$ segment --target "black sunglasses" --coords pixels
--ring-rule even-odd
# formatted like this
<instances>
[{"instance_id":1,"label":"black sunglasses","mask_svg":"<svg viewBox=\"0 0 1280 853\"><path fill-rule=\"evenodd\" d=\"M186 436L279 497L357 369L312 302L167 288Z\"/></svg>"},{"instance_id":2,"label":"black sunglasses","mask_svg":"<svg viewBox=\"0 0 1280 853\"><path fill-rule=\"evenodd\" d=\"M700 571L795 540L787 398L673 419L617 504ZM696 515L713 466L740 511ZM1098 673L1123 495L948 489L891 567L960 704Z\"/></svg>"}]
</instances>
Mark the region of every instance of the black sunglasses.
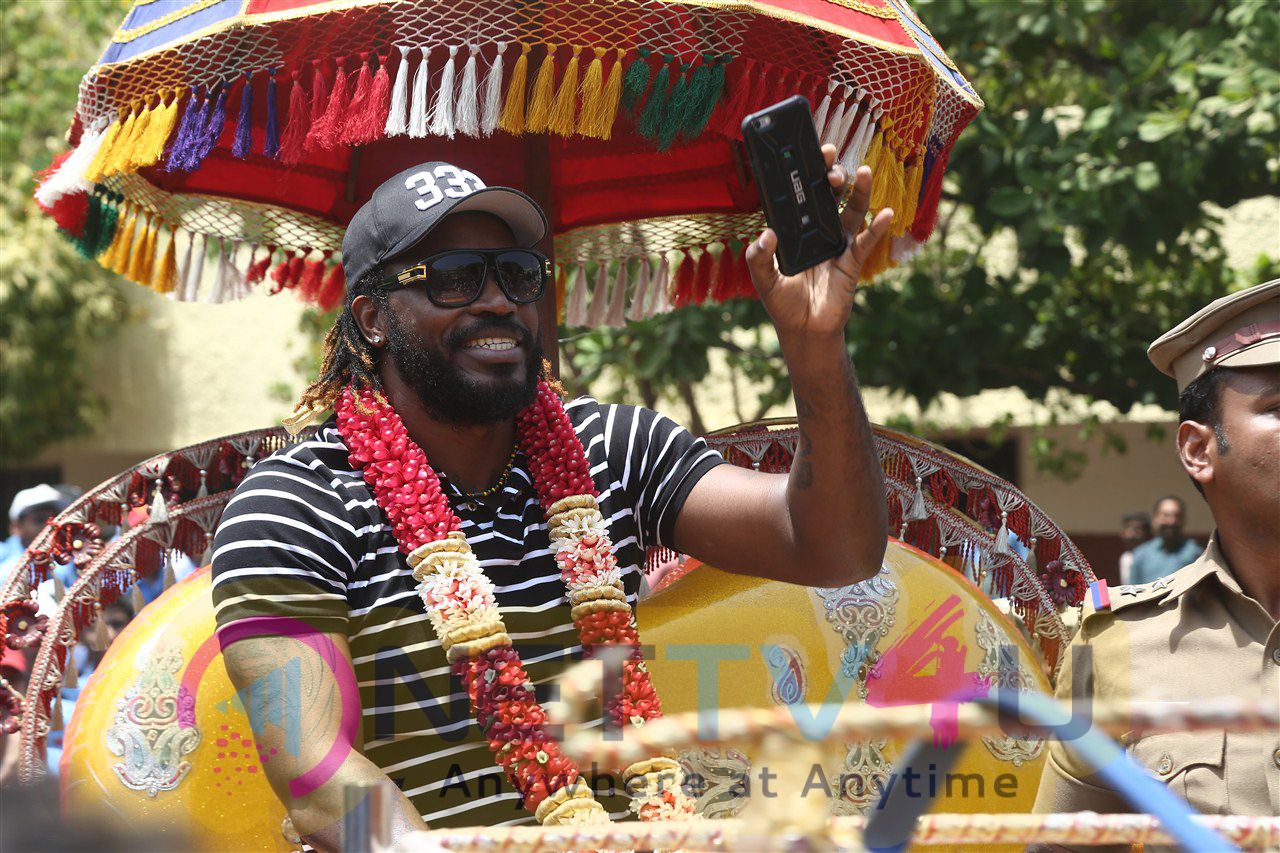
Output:
<instances>
[{"instance_id":1,"label":"black sunglasses","mask_svg":"<svg viewBox=\"0 0 1280 853\"><path fill-rule=\"evenodd\" d=\"M394 279L401 287L425 282L425 292L432 303L441 308L458 308L467 306L477 300L491 269L500 289L511 302L518 304L533 303L541 297L551 276L551 263L547 257L532 249L456 249L438 253L397 274Z\"/></svg>"}]
</instances>

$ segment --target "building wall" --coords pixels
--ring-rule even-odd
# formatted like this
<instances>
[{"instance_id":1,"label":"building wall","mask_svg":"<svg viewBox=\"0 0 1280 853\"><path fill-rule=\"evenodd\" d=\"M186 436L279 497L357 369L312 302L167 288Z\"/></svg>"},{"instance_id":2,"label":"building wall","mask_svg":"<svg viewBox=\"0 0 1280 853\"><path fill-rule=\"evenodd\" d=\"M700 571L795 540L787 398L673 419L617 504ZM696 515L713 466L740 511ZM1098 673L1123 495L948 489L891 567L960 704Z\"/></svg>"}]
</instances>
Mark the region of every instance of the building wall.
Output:
<instances>
[{"instance_id":1,"label":"building wall","mask_svg":"<svg viewBox=\"0 0 1280 853\"><path fill-rule=\"evenodd\" d=\"M218 436L275 424L291 409L276 390L282 386L296 394L302 383L296 364L303 350L298 322L303 308L293 296L259 294L240 302L217 305L177 303L121 279L119 287L129 301L134 317L114 340L104 343L93 363L90 386L108 401L108 416L93 436L49 449L38 462L61 464L64 480L87 488L150 456Z\"/></svg>"}]
</instances>

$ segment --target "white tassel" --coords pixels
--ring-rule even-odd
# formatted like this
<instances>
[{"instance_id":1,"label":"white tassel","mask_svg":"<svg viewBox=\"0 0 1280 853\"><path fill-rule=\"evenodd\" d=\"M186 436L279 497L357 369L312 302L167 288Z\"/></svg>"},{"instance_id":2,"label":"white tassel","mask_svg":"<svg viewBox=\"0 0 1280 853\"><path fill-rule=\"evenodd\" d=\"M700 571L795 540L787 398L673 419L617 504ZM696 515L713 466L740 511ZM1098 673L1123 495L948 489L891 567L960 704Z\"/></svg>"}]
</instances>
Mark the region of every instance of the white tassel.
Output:
<instances>
[{"instance_id":1,"label":"white tassel","mask_svg":"<svg viewBox=\"0 0 1280 853\"><path fill-rule=\"evenodd\" d=\"M429 56L429 48L421 47L421 60L412 82L412 94L410 104L408 135L414 138L422 138L427 135L428 119L427 89L429 78L428 60Z\"/></svg>"},{"instance_id":2,"label":"white tassel","mask_svg":"<svg viewBox=\"0 0 1280 853\"><path fill-rule=\"evenodd\" d=\"M602 325L608 305L608 286L607 263L600 261L598 271L592 290L590 306L587 313L586 325L592 328L598 328Z\"/></svg>"},{"instance_id":3,"label":"white tassel","mask_svg":"<svg viewBox=\"0 0 1280 853\"><path fill-rule=\"evenodd\" d=\"M104 132L88 132L82 138L80 144L52 175L41 184L35 194L36 201L49 208L65 195L73 193L86 193L92 191L93 185L83 177L86 170L96 155L104 137Z\"/></svg>"},{"instance_id":4,"label":"white tassel","mask_svg":"<svg viewBox=\"0 0 1280 853\"><path fill-rule=\"evenodd\" d=\"M472 137L480 137L479 100L478 89L477 56L480 49L474 44L469 46L469 56L463 70L461 86L455 111L455 124L457 132Z\"/></svg>"},{"instance_id":5,"label":"white tassel","mask_svg":"<svg viewBox=\"0 0 1280 853\"><path fill-rule=\"evenodd\" d=\"M882 115L882 111L878 108L869 112L866 122L860 137L857 141L857 149L851 153L850 160L856 168L864 163L877 130L878 123Z\"/></svg>"},{"instance_id":6,"label":"white tassel","mask_svg":"<svg viewBox=\"0 0 1280 853\"><path fill-rule=\"evenodd\" d=\"M836 134L847 110L851 108L845 99L841 98L833 104L828 114L826 126L820 138L821 142L836 145L838 150L842 147L843 141L836 138Z\"/></svg>"},{"instance_id":7,"label":"white tassel","mask_svg":"<svg viewBox=\"0 0 1280 853\"><path fill-rule=\"evenodd\" d=\"M453 139L455 132L453 116L454 94L456 45L450 45L449 50L449 57L444 67L440 83L433 102L429 132L433 135Z\"/></svg>"},{"instance_id":8,"label":"white tassel","mask_svg":"<svg viewBox=\"0 0 1280 853\"><path fill-rule=\"evenodd\" d=\"M645 319L646 302L649 293L651 273L647 256L642 258L637 277L636 286L625 318L630 321L637 321Z\"/></svg>"},{"instance_id":9,"label":"white tassel","mask_svg":"<svg viewBox=\"0 0 1280 853\"><path fill-rule=\"evenodd\" d=\"M863 96L862 90L858 90L856 98L851 96L841 120L840 125L835 132L833 141L837 148L838 153L847 151L854 131L854 124L859 114Z\"/></svg>"},{"instance_id":10,"label":"white tassel","mask_svg":"<svg viewBox=\"0 0 1280 853\"><path fill-rule=\"evenodd\" d=\"M502 107L502 86L504 70L504 61L503 57L507 44L501 41L497 43L497 55L487 74L484 85L484 96L482 108L481 127L483 135L487 137L493 133L497 127Z\"/></svg>"},{"instance_id":11,"label":"white tassel","mask_svg":"<svg viewBox=\"0 0 1280 853\"><path fill-rule=\"evenodd\" d=\"M225 243L220 242L218 249L218 259L213 288L205 300L209 304L222 304L234 300L236 296L236 285L234 281L234 270L232 266L230 254L227 249Z\"/></svg>"},{"instance_id":12,"label":"white tassel","mask_svg":"<svg viewBox=\"0 0 1280 853\"><path fill-rule=\"evenodd\" d=\"M391 104L384 130L387 137L405 135L408 128L408 119L407 115L408 103L409 74L408 69L408 47L399 46L400 59L393 87Z\"/></svg>"},{"instance_id":13,"label":"white tassel","mask_svg":"<svg viewBox=\"0 0 1280 853\"><path fill-rule=\"evenodd\" d=\"M585 325L587 321L587 301L586 297L588 288L585 277L585 265L580 264L575 272L565 311L565 325L571 327L580 327Z\"/></svg>"},{"instance_id":14,"label":"white tassel","mask_svg":"<svg viewBox=\"0 0 1280 853\"><path fill-rule=\"evenodd\" d=\"M651 284L652 299L646 316L650 317L671 311L672 307L669 297L670 275L670 264L668 255L664 253L658 272Z\"/></svg>"},{"instance_id":15,"label":"white tassel","mask_svg":"<svg viewBox=\"0 0 1280 853\"><path fill-rule=\"evenodd\" d=\"M231 252L231 269L233 276L232 283L234 287L234 300L241 300L252 295L253 286L247 279L246 268L242 268L235 263L244 244L237 242ZM249 243L248 261L252 262L253 256L259 247Z\"/></svg>"},{"instance_id":16,"label":"white tassel","mask_svg":"<svg viewBox=\"0 0 1280 853\"><path fill-rule=\"evenodd\" d=\"M179 301L193 302L197 300L204 270L206 237L202 234L197 232L191 232L191 238L184 266L184 273L181 280L181 284Z\"/></svg>"},{"instance_id":17,"label":"white tassel","mask_svg":"<svg viewBox=\"0 0 1280 853\"><path fill-rule=\"evenodd\" d=\"M814 125L818 132L819 141L824 143L828 141L827 130L827 125L829 113L832 101L832 95L835 90L837 84L833 81L829 81L827 94L823 99L815 114L813 119Z\"/></svg>"},{"instance_id":18,"label":"white tassel","mask_svg":"<svg viewBox=\"0 0 1280 853\"><path fill-rule=\"evenodd\" d=\"M922 477L916 476L915 491L912 499L903 516L904 521L918 521L927 519L929 515L926 505L922 489Z\"/></svg>"},{"instance_id":19,"label":"white tassel","mask_svg":"<svg viewBox=\"0 0 1280 853\"><path fill-rule=\"evenodd\" d=\"M1001 524L995 538L994 554L1008 555L1012 553L1009 543L1009 532L1007 524L1008 516L1007 512L1001 511Z\"/></svg>"},{"instance_id":20,"label":"white tassel","mask_svg":"<svg viewBox=\"0 0 1280 853\"><path fill-rule=\"evenodd\" d=\"M611 294L608 310L602 324L609 328L621 328L625 326L625 316L628 264L626 259L620 259Z\"/></svg>"},{"instance_id":21,"label":"white tassel","mask_svg":"<svg viewBox=\"0 0 1280 853\"><path fill-rule=\"evenodd\" d=\"M162 482L158 477L155 484L155 490L150 515L148 520L150 523L159 524L168 523L169 517L163 491Z\"/></svg>"}]
</instances>

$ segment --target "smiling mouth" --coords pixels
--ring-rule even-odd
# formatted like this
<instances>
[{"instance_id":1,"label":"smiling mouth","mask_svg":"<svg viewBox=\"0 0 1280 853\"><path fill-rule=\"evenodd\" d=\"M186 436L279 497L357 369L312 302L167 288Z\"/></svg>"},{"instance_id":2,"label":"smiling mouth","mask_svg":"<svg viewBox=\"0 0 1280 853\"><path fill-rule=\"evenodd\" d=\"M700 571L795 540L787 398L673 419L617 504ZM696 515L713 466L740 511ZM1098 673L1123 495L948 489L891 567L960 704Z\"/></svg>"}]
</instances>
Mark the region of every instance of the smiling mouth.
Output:
<instances>
[{"instance_id":1,"label":"smiling mouth","mask_svg":"<svg viewBox=\"0 0 1280 853\"><path fill-rule=\"evenodd\" d=\"M485 337L471 340L464 345L463 349L480 349L492 351L505 351L515 349L519 344L515 338L509 337Z\"/></svg>"}]
</instances>

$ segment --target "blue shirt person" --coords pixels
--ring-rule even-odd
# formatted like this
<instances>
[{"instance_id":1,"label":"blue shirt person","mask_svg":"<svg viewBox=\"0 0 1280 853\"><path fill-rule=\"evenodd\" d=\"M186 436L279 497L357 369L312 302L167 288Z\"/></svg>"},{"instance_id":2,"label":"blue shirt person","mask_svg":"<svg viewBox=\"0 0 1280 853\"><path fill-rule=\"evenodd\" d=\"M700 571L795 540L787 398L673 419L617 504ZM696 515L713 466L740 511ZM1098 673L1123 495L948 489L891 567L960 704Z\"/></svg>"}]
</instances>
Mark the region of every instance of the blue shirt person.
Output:
<instances>
[{"instance_id":1,"label":"blue shirt person","mask_svg":"<svg viewBox=\"0 0 1280 853\"><path fill-rule=\"evenodd\" d=\"M1183 534L1185 507L1181 499L1174 496L1168 496L1157 500L1152 518L1152 524L1157 536L1133 549L1133 559L1130 566L1128 582L1132 584L1144 584L1173 573L1197 560L1203 550L1203 546Z\"/></svg>"}]
</instances>

